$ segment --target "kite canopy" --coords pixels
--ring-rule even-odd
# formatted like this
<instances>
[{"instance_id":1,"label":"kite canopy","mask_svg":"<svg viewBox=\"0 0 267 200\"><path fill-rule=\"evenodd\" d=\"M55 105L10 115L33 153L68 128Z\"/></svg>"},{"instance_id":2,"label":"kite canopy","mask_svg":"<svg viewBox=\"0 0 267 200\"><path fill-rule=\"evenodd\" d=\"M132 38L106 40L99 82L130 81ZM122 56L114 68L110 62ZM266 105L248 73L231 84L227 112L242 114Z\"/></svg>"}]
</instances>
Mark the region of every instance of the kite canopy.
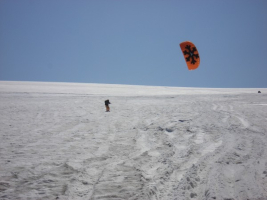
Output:
<instances>
[{"instance_id":1,"label":"kite canopy","mask_svg":"<svg viewBox=\"0 0 267 200\"><path fill-rule=\"evenodd\" d=\"M180 43L180 46L184 56L186 62L189 70L192 70L197 69L200 63L200 59L199 54L195 46L192 42L188 41L187 41Z\"/></svg>"}]
</instances>

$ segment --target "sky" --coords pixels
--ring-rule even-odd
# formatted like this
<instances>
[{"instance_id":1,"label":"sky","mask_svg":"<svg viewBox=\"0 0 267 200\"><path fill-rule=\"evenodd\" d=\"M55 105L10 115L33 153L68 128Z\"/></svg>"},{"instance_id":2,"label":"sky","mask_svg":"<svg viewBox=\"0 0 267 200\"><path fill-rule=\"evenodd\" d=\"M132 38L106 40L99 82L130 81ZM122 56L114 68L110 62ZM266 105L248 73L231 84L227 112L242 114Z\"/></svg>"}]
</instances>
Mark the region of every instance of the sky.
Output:
<instances>
[{"instance_id":1,"label":"sky","mask_svg":"<svg viewBox=\"0 0 267 200\"><path fill-rule=\"evenodd\" d=\"M183 87L238 88L267 88L267 0L261 0L121 0L0 0L0 81L29 81L95 83L160 86ZM189 71L179 45L182 41L192 41L196 46L200 56L200 65L198 69Z\"/></svg>"}]
</instances>

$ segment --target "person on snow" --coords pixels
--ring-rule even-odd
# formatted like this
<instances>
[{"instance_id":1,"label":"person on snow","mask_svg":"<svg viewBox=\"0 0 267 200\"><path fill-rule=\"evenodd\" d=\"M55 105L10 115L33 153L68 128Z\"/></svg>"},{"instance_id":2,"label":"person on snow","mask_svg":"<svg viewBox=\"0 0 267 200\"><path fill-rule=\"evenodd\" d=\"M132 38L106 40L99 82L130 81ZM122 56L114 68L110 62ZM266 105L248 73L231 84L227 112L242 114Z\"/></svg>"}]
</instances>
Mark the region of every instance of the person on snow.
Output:
<instances>
[{"instance_id":1,"label":"person on snow","mask_svg":"<svg viewBox=\"0 0 267 200\"><path fill-rule=\"evenodd\" d=\"M105 102L106 112L110 112L109 104L112 104L108 101L110 100L105 100Z\"/></svg>"}]
</instances>

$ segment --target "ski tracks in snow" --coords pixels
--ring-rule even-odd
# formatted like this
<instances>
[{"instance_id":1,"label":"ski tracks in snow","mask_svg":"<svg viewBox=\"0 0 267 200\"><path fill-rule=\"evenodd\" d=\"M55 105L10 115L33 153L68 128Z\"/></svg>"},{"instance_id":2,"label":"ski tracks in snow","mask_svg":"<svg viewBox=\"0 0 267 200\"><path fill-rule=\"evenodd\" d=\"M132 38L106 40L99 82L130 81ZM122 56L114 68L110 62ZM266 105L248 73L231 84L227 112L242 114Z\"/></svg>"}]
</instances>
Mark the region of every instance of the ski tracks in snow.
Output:
<instances>
[{"instance_id":1,"label":"ski tracks in snow","mask_svg":"<svg viewBox=\"0 0 267 200\"><path fill-rule=\"evenodd\" d=\"M229 95L191 95L169 96L124 97L110 97L111 105L111 112L104 112L104 98L95 96L73 96L69 95L39 96L30 96L23 94L18 102L15 96L9 95L6 102L2 99L1 109L6 117L1 119L1 126L3 130L1 152L1 164L5 171L1 171L0 198L5 199L142 199L250 199L264 199L267 195L267 185L266 136L267 128L265 124L267 107L263 105L266 100L259 97L249 96ZM42 97L46 101L39 102ZM22 114L24 110L32 110Z\"/></svg>"}]
</instances>

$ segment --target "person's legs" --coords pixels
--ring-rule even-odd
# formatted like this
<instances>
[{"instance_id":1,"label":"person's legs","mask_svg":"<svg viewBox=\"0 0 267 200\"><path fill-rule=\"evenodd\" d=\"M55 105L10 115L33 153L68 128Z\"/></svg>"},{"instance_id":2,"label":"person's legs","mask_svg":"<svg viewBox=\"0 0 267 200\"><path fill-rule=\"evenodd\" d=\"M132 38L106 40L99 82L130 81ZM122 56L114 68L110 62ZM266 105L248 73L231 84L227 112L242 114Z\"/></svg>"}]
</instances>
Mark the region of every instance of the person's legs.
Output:
<instances>
[{"instance_id":1,"label":"person's legs","mask_svg":"<svg viewBox=\"0 0 267 200\"><path fill-rule=\"evenodd\" d=\"M106 112L109 112L110 110L109 106L108 105L104 105L106 106Z\"/></svg>"}]
</instances>

